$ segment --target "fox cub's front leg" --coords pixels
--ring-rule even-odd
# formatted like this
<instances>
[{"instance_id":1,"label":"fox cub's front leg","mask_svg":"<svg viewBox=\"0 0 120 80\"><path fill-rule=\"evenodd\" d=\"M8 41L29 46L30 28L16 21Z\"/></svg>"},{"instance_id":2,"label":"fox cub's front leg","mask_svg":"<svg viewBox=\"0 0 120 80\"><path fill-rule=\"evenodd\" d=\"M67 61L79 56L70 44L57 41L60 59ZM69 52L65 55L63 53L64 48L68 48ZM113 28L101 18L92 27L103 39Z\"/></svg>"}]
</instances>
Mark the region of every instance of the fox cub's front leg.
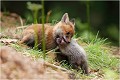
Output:
<instances>
[{"instance_id":1,"label":"fox cub's front leg","mask_svg":"<svg viewBox=\"0 0 120 80\"><path fill-rule=\"evenodd\" d=\"M34 35L29 33L30 34L28 34L24 36L23 37L20 42L21 44L25 43L27 45L31 47L34 47L34 43L35 39L34 40Z\"/></svg>"}]
</instances>

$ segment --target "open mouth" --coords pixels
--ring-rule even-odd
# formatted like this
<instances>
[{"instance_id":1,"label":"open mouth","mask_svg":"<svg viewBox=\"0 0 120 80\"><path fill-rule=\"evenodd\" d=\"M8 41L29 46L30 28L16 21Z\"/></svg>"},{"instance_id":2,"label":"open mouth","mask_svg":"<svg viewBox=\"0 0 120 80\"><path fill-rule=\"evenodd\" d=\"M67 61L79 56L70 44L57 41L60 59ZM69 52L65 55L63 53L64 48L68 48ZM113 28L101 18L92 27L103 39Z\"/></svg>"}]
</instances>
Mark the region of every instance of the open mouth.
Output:
<instances>
[{"instance_id":1,"label":"open mouth","mask_svg":"<svg viewBox=\"0 0 120 80\"><path fill-rule=\"evenodd\" d=\"M69 41L65 38L67 37L62 36L64 37L60 37L56 38L56 40L57 44L62 45L69 43Z\"/></svg>"},{"instance_id":2,"label":"open mouth","mask_svg":"<svg viewBox=\"0 0 120 80\"><path fill-rule=\"evenodd\" d=\"M65 43L69 43L68 42L66 38L67 37L62 37L62 39Z\"/></svg>"},{"instance_id":3,"label":"open mouth","mask_svg":"<svg viewBox=\"0 0 120 80\"><path fill-rule=\"evenodd\" d=\"M63 42L70 43L70 40L65 36L64 36L61 38L65 41Z\"/></svg>"}]
</instances>

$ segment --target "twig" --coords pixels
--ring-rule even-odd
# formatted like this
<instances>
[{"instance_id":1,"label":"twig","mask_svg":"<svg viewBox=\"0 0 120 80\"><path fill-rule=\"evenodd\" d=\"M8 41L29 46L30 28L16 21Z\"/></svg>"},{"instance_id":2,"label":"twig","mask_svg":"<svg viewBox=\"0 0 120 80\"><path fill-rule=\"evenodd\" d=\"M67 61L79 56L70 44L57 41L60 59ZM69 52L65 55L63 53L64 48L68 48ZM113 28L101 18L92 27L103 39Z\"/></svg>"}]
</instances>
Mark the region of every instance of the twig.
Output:
<instances>
[{"instance_id":1,"label":"twig","mask_svg":"<svg viewBox=\"0 0 120 80\"><path fill-rule=\"evenodd\" d=\"M49 21L50 14L52 13L51 9L47 14L46 21L47 24Z\"/></svg>"},{"instance_id":2,"label":"twig","mask_svg":"<svg viewBox=\"0 0 120 80\"><path fill-rule=\"evenodd\" d=\"M21 25L22 27L23 25L23 21L21 17L19 17Z\"/></svg>"},{"instance_id":3,"label":"twig","mask_svg":"<svg viewBox=\"0 0 120 80\"><path fill-rule=\"evenodd\" d=\"M29 26L19 26L21 27L17 27L17 29L22 29L27 27Z\"/></svg>"},{"instance_id":4,"label":"twig","mask_svg":"<svg viewBox=\"0 0 120 80\"><path fill-rule=\"evenodd\" d=\"M68 70L59 66L57 66L53 64L47 62L46 61L44 65L50 67L54 69L59 69L63 71L67 71Z\"/></svg>"}]
</instances>

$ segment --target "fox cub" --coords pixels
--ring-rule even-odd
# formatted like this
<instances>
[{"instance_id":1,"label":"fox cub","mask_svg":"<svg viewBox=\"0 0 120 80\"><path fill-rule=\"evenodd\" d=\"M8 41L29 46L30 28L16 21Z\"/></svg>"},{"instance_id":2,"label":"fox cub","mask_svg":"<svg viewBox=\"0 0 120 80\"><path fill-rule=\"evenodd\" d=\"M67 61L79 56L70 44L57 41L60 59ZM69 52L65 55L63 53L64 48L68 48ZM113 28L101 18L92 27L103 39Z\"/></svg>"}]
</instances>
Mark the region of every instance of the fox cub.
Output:
<instances>
[{"instance_id":1,"label":"fox cub","mask_svg":"<svg viewBox=\"0 0 120 80\"><path fill-rule=\"evenodd\" d=\"M81 68L83 72L84 73L88 75L88 67L86 53L82 47L77 43L78 42L73 39L70 40L72 41L68 44L64 44L66 45L61 44L63 39L63 38L60 37L56 39L56 41L58 44L59 48L61 52L62 55L63 53L66 57L67 55L68 61L72 66L74 68L79 70ZM59 40L59 44L58 42Z\"/></svg>"},{"instance_id":2,"label":"fox cub","mask_svg":"<svg viewBox=\"0 0 120 80\"><path fill-rule=\"evenodd\" d=\"M63 36L64 41L62 41L62 44L65 44L70 42L72 37L74 34L74 27L75 23L73 18L73 20L69 20L69 18L68 13L65 13L62 18L61 21L60 21L56 24L53 26L52 26L49 24L44 24L45 36L45 38L46 42L45 40L46 50L48 50L53 49L57 47L56 38L60 36L61 34L58 33L62 33L62 38ZM35 42L35 33L34 28L38 29L37 30L36 32L37 34L38 44L38 48L41 49L42 47L42 24L34 24L29 26L23 31L22 36L20 43L24 43L31 47L33 47Z\"/></svg>"}]
</instances>

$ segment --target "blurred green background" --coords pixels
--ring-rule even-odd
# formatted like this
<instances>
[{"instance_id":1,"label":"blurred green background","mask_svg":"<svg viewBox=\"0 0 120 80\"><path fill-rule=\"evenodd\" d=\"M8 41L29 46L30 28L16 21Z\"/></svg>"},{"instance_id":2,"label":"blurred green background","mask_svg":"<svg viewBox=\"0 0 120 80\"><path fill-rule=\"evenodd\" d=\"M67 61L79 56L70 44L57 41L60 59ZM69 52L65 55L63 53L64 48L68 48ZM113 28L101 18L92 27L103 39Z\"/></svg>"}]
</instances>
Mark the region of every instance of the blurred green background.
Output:
<instances>
[{"instance_id":1,"label":"blurred green background","mask_svg":"<svg viewBox=\"0 0 120 80\"><path fill-rule=\"evenodd\" d=\"M85 38L83 39L87 41L88 39L90 40L96 36L99 31L99 37L104 38L108 38L108 41L111 42L111 45L119 46L119 1L88 1L90 2L84 1L45 1L45 14L46 16L48 12L51 11L50 17L48 22L52 23L56 22L60 20L63 14L67 12L69 15L70 19L75 18L76 26L75 25L76 32L76 36L78 37ZM2 12L16 13L20 15L22 18L26 19L26 24L30 24L34 22L33 19L33 15L31 11L27 8L27 3L28 1L1 1L1 8ZM38 23L41 23L41 10L39 10L38 17ZM41 1L30 1L32 3L41 4Z\"/></svg>"}]
</instances>

